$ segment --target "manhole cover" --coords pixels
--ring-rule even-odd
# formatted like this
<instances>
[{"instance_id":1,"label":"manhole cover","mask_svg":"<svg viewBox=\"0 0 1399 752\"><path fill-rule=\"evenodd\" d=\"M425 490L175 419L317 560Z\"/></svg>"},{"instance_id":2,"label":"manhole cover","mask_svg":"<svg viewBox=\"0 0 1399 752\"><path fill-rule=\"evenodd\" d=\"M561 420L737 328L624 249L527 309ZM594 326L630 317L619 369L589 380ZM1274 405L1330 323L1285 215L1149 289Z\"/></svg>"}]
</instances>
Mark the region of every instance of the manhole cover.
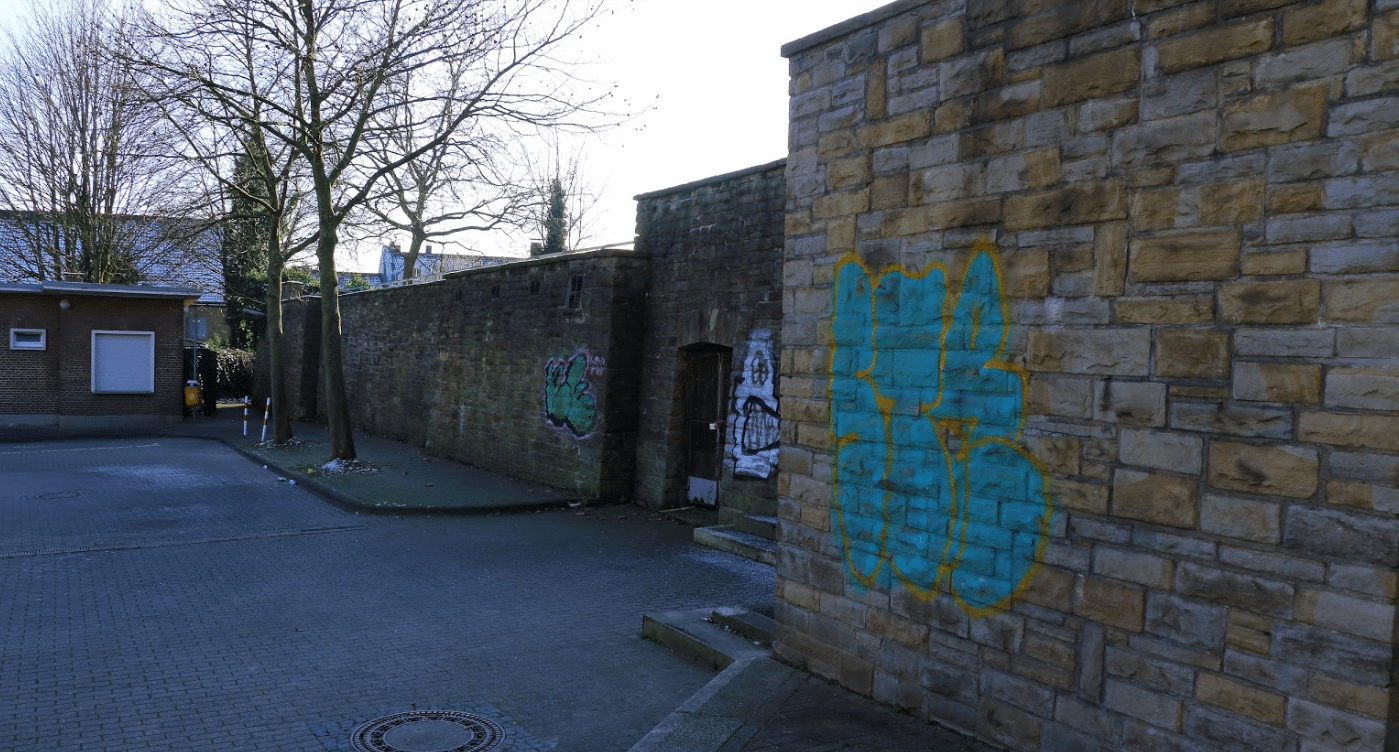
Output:
<instances>
[{"instance_id":1,"label":"manhole cover","mask_svg":"<svg viewBox=\"0 0 1399 752\"><path fill-rule=\"evenodd\" d=\"M493 721L478 715L456 711L413 711L386 716L361 725L351 734L351 741L356 752L483 752L497 748L504 740L504 729Z\"/></svg>"},{"instance_id":2,"label":"manhole cover","mask_svg":"<svg viewBox=\"0 0 1399 752\"><path fill-rule=\"evenodd\" d=\"M49 500L66 499L78 497L81 493L74 491L55 491L36 494L31 498Z\"/></svg>"}]
</instances>

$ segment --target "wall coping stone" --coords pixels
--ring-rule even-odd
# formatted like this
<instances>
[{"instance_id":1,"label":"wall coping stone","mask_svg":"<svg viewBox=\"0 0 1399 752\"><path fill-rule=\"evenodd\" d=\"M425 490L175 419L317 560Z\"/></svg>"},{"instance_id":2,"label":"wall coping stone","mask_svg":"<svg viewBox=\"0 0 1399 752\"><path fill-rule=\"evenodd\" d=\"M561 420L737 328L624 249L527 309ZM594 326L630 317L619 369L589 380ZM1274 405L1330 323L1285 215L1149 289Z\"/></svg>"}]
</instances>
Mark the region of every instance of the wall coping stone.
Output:
<instances>
[{"instance_id":1,"label":"wall coping stone","mask_svg":"<svg viewBox=\"0 0 1399 752\"><path fill-rule=\"evenodd\" d=\"M710 185L718 184L749 175L762 173L786 165L786 157L768 163L694 181L671 187L635 195L634 200L640 201L679 193Z\"/></svg>"},{"instance_id":2,"label":"wall coping stone","mask_svg":"<svg viewBox=\"0 0 1399 752\"><path fill-rule=\"evenodd\" d=\"M779 51L783 58L790 58L811 48L847 35L853 32L879 23L917 8L927 5L927 0L897 0L895 2L846 20L783 45Z\"/></svg>"}]
</instances>

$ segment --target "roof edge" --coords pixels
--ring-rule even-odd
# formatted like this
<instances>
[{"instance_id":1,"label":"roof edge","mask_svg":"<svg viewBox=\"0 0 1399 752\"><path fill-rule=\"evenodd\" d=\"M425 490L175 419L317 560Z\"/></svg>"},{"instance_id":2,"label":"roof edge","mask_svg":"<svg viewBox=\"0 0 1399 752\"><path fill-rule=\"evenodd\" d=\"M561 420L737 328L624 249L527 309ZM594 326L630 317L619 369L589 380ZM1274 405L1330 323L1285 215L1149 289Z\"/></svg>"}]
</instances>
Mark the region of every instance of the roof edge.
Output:
<instances>
[{"instance_id":1,"label":"roof edge","mask_svg":"<svg viewBox=\"0 0 1399 752\"><path fill-rule=\"evenodd\" d=\"M927 4L929 0L897 0L890 4L851 18L783 45L780 51L781 57L790 58L813 47L849 34L853 32L907 12L913 9Z\"/></svg>"}]
</instances>

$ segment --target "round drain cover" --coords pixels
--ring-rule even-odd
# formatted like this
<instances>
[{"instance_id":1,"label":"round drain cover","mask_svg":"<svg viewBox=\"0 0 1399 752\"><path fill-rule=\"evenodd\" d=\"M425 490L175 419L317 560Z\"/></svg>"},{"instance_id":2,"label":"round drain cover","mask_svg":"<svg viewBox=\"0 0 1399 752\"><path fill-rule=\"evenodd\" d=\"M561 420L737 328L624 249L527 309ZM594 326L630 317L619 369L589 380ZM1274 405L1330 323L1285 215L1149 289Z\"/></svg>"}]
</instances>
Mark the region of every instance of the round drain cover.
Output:
<instances>
[{"instance_id":1,"label":"round drain cover","mask_svg":"<svg viewBox=\"0 0 1399 752\"><path fill-rule=\"evenodd\" d=\"M429 710L399 713L373 720L362 725L353 732L350 740L356 752L483 752L497 748L504 740L504 731L497 723L478 715L456 711L434 711Z\"/></svg>"}]
</instances>

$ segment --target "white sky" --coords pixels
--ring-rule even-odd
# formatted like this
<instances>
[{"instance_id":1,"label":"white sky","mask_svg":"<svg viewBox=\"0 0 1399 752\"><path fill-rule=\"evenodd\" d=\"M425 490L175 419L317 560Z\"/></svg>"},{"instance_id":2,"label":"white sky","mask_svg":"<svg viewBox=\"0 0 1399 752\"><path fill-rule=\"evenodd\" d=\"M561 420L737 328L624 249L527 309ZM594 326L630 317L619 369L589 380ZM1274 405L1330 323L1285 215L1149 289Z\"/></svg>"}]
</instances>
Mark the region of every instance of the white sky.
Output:
<instances>
[{"instance_id":1,"label":"white sky","mask_svg":"<svg viewBox=\"0 0 1399 752\"><path fill-rule=\"evenodd\" d=\"M635 234L635 195L771 162L787 155L787 62L780 54L781 45L892 2L888 0L607 0L609 12L578 41L578 50L567 57L595 61L581 73L587 79L605 84L615 83L619 109L643 112L632 120L581 145L587 182L600 192L599 200L586 216L588 246L630 241ZM493 255L526 255L529 233L462 236L462 245ZM362 271L377 271L379 242L367 242L358 256L348 243L341 245L337 267ZM27 4L25 0L0 0L0 25L6 25Z\"/></svg>"},{"instance_id":2,"label":"white sky","mask_svg":"<svg viewBox=\"0 0 1399 752\"><path fill-rule=\"evenodd\" d=\"M635 109L650 103L644 114L586 144L584 156L588 180L601 190L601 198L588 215L589 246L632 240L635 230L635 195L771 162L787 155L787 62L780 54L781 45L887 4L893 0L611 0L612 13L580 41L600 59L584 73L591 80L617 83L619 98ZM528 236L463 237L464 244L494 255L525 255ZM355 259L344 253L343 266L368 271L377 270L377 246Z\"/></svg>"}]
</instances>

